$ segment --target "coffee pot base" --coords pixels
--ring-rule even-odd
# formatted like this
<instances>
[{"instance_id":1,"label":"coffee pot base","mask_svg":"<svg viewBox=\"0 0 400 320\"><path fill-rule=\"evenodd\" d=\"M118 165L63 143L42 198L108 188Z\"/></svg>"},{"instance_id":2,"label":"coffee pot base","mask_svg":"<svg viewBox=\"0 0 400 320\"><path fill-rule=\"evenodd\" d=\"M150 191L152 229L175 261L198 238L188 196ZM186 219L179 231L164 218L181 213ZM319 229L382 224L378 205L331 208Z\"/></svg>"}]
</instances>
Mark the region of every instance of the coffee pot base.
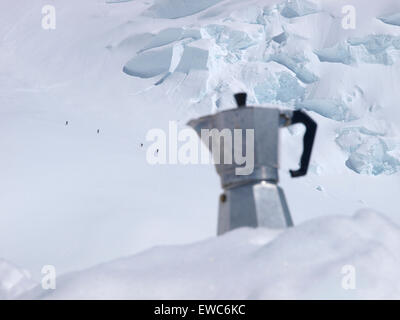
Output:
<instances>
[{"instance_id":1,"label":"coffee pot base","mask_svg":"<svg viewBox=\"0 0 400 320\"><path fill-rule=\"evenodd\" d=\"M217 234L220 235L231 230L242 227L263 227L275 229L287 228L294 225L293 224L283 190L276 184L266 181L263 181L251 184L248 184L225 190L219 200L219 206L218 227Z\"/></svg>"}]
</instances>

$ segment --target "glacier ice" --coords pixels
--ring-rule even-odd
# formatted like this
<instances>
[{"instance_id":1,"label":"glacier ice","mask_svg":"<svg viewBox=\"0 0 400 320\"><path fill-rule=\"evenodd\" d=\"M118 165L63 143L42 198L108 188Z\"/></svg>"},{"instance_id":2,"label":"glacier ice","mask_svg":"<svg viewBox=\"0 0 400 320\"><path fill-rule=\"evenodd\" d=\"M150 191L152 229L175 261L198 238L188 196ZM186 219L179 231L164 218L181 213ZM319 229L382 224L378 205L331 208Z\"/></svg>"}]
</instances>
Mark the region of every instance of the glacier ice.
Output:
<instances>
[{"instance_id":1,"label":"glacier ice","mask_svg":"<svg viewBox=\"0 0 400 320\"><path fill-rule=\"evenodd\" d=\"M195 29L173 28L169 28L162 30L158 33L152 37L148 44L145 45L138 53L151 49L152 49L173 43L173 42L181 40L188 38L193 40L197 40L201 38L200 31Z\"/></svg>"},{"instance_id":2,"label":"glacier ice","mask_svg":"<svg viewBox=\"0 0 400 320\"><path fill-rule=\"evenodd\" d=\"M161 74L165 75L154 85L159 85L175 71L180 72L188 73L191 69L196 70L207 70L208 51L200 48L192 47L188 46L190 43L200 39L202 35L198 29L174 28L168 28L162 30L151 38L146 45L139 50L137 55L127 62L122 70L129 75L144 78L150 78ZM189 39L186 41L179 41Z\"/></svg>"},{"instance_id":3,"label":"glacier ice","mask_svg":"<svg viewBox=\"0 0 400 320\"><path fill-rule=\"evenodd\" d=\"M393 45L393 41L399 39L399 37L395 37L390 35L380 34L378 35L369 35L365 37L359 38L350 38L348 39L348 43L352 46L361 46L361 45L371 54L378 54L384 51L388 48Z\"/></svg>"},{"instance_id":4,"label":"glacier ice","mask_svg":"<svg viewBox=\"0 0 400 320\"><path fill-rule=\"evenodd\" d=\"M183 32L184 31L180 28L170 28L162 30L152 38L150 42L139 51L140 52L158 47L160 47L173 42L181 39Z\"/></svg>"},{"instance_id":5,"label":"glacier ice","mask_svg":"<svg viewBox=\"0 0 400 320\"><path fill-rule=\"evenodd\" d=\"M277 100L284 102L288 102L292 100L302 100L304 97L306 91L304 87L300 85L300 84L296 77L292 76L289 72L283 72L279 74L279 88L276 95Z\"/></svg>"},{"instance_id":6,"label":"glacier ice","mask_svg":"<svg viewBox=\"0 0 400 320\"><path fill-rule=\"evenodd\" d=\"M271 38L274 40L274 41L280 44L285 42L288 38L288 36L287 32L283 32Z\"/></svg>"},{"instance_id":7,"label":"glacier ice","mask_svg":"<svg viewBox=\"0 0 400 320\"><path fill-rule=\"evenodd\" d=\"M151 33L146 33L136 34L130 35L121 40L116 44L112 44L112 43L107 46L108 49L112 49L116 48L123 49L126 51L131 53L137 51L141 47L143 43L147 43L154 37Z\"/></svg>"},{"instance_id":8,"label":"glacier ice","mask_svg":"<svg viewBox=\"0 0 400 320\"><path fill-rule=\"evenodd\" d=\"M127 62L123 69L124 72L129 75L142 78L151 78L163 74L163 77L154 84L156 85L160 85L174 72L181 72L187 74L192 70L208 70L208 51L200 48L188 46L178 45L180 46L168 47L158 50L146 51L139 54Z\"/></svg>"},{"instance_id":9,"label":"glacier ice","mask_svg":"<svg viewBox=\"0 0 400 320\"><path fill-rule=\"evenodd\" d=\"M248 48L251 46L256 44L256 41L249 36L246 32L241 31L232 29L223 25L212 24L214 25L209 25L204 28L204 30L207 34L207 35L215 40L216 44L225 48L229 51L243 50Z\"/></svg>"},{"instance_id":10,"label":"glacier ice","mask_svg":"<svg viewBox=\"0 0 400 320\"><path fill-rule=\"evenodd\" d=\"M365 101L364 92L359 86L355 86L351 91L341 94L340 97L332 98L322 98L306 99L295 104L297 108L313 111L327 118L334 120L347 122L362 118L367 111L368 107Z\"/></svg>"},{"instance_id":11,"label":"glacier ice","mask_svg":"<svg viewBox=\"0 0 400 320\"><path fill-rule=\"evenodd\" d=\"M335 140L335 141L339 146L342 150L348 153L351 153L357 150L362 144L364 140L359 128L346 128L341 130Z\"/></svg>"},{"instance_id":12,"label":"glacier ice","mask_svg":"<svg viewBox=\"0 0 400 320\"><path fill-rule=\"evenodd\" d=\"M280 34L284 33L286 31L286 27L281 15L280 16L279 8L275 5L276 6L266 7L264 8L263 13L262 20L260 17L260 24L264 26L264 30L266 37L266 39L269 39L279 35Z\"/></svg>"},{"instance_id":13,"label":"glacier ice","mask_svg":"<svg viewBox=\"0 0 400 320\"><path fill-rule=\"evenodd\" d=\"M296 77L292 75L288 72L279 72L275 74L266 71L265 80L262 82L257 84L254 88L254 92L257 99L258 103L271 103L275 102L290 103L294 101L303 100L305 93L305 88L302 86L300 84Z\"/></svg>"},{"instance_id":14,"label":"glacier ice","mask_svg":"<svg viewBox=\"0 0 400 320\"><path fill-rule=\"evenodd\" d=\"M369 35L365 37L361 38L352 38L348 39L349 45L353 47L354 52L353 55L360 60L367 63L377 63L386 65L390 65L394 63L395 58L388 49L400 50L399 41L400 37L393 36L380 34L381 35Z\"/></svg>"},{"instance_id":15,"label":"glacier ice","mask_svg":"<svg viewBox=\"0 0 400 320\"><path fill-rule=\"evenodd\" d=\"M276 100L276 93L279 88L279 82L275 75L271 74L266 74L265 78L265 82L259 83L254 87L254 93L257 99L258 103L270 103Z\"/></svg>"},{"instance_id":16,"label":"glacier ice","mask_svg":"<svg viewBox=\"0 0 400 320\"><path fill-rule=\"evenodd\" d=\"M189 73L190 70L207 70L208 55L208 51L197 47L186 46L184 49L183 54L178 65L175 70L178 72Z\"/></svg>"},{"instance_id":17,"label":"glacier ice","mask_svg":"<svg viewBox=\"0 0 400 320\"><path fill-rule=\"evenodd\" d=\"M290 70L295 73L299 80L307 84L309 84L318 81L319 78L313 73L304 65L307 60L303 57L295 57L282 53L281 53L271 55L270 60L276 62L285 66Z\"/></svg>"},{"instance_id":18,"label":"glacier ice","mask_svg":"<svg viewBox=\"0 0 400 320\"><path fill-rule=\"evenodd\" d=\"M254 26L249 30L243 31L228 27L224 25L217 24L205 25L201 30L202 38L207 40L211 43L210 54L214 63L214 68L220 68L223 64L229 66L242 61L244 62L248 60L250 55L250 51L254 46L254 50L256 50L257 46L260 42L262 37L262 28ZM252 54L252 59L256 59L256 56Z\"/></svg>"},{"instance_id":19,"label":"glacier ice","mask_svg":"<svg viewBox=\"0 0 400 320\"><path fill-rule=\"evenodd\" d=\"M235 81L229 85L228 91L223 91L228 95L242 86L238 83L245 81L240 70L244 70L250 61L261 63L270 62L278 63L289 72L283 72L279 69L270 73L264 71L264 76L258 77L257 81L245 84L242 90L246 88L254 93L254 102L263 103L270 102L287 103L292 105L296 102L303 100L306 92L306 85L316 82L320 78L308 68L313 64L298 45L305 41L298 37L293 37L289 49L285 50L290 35L282 27L281 16L276 6L268 7L250 6L243 12L236 11L231 14L224 24L211 24L201 27L199 31L192 28L167 28L155 35L151 40L141 51L151 50L159 46L169 45L186 37L190 37L190 41L199 40L199 32L202 39L211 41L211 47L206 49L194 48L188 48L188 42L182 43L185 49L178 67L172 71L188 73L190 69L209 70L209 78L207 86L207 92L201 96L205 99L215 95L215 106L221 106L221 100L231 100L222 98L223 93L216 90L220 82L218 74L220 69L235 74ZM243 29L226 25L231 19L248 25ZM297 9L304 13L309 7L306 1ZM167 73L157 84L161 84L171 73ZM270 40L274 41L279 46L272 46ZM193 97L192 101L199 101L200 97ZM288 8L292 5L288 1L286 4ZM253 95L249 94L249 99L253 99ZM293 48L299 48L293 52ZM264 56L264 49L267 48Z\"/></svg>"},{"instance_id":20,"label":"glacier ice","mask_svg":"<svg viewBox=\"0 0 400 320\"><path fill-rule=\"evenodd\" d=\"M123 68L123 70L126 74L142 78L150 78L159 75L168 71L170 66L171 61L173 52L172 48L165 48L155 51L148 51L140 54L128 61Z\"/></svg>"},{"instance_id":21,"label":"glacier ice","mask_svg":"<svg viewBox=\"0 0 400 320\"><path fill-rule=\"evenodd\" d=\"M305 100L297 103L296 107L300 109L304 109L308 110L313 111L327 118L332 119L338 121L348 121L355 120L355 117L351 114L351 110L345 102L340 99L311 99Z\"/></svg>"},{"instance_id":22,"label":"glacier ice","mask_svg":"<svg viewBox=\"0 0 400 320\"><path fill-rule=\"evenodd\" d=\"M345 42L341 42L330 48L325 48L314 51L321 62L330 62L347 64L351 64L354 62L361 62L375 64L392 65L398 58L400 54L399 50L400 50L400 36L395 36L383 34L378 34L376 35L368 35L364 37L355 37L347 39Z\"/></svg>"},{"instance_id":23,"label":"glacier ice","mask_svg":"<svg viewBox=\"0 0 400 320\"><path fill-rule=\"evenodd\" d=\"M390 150L382 137L373 134L361 127L349 127L340 130L335 140L337 144L342 150L348 154L348 158L345 163L347 167L356 172L362 174L376 175L383 174L392 174L398 171L400 167L400 161L391 155L389 154Z\"/></svg>"},{"instance_id":24,"label":"glacier ice","mask_svg":"<svg viewBox=\"0 0 400 320\"><path fill-rule=\"evenodd\" d=\"M235 10L224 19L214 24L206 24L196 29L192 25L166 28L155 34L141 50L147 51L159 47L180 43L183 51L176 60L173 68L166 72L168 63L156 71L150 70L149 74L164 73L164 77L156 84L160 84L175 71L187 74L192 70L203 70L208 72L208 79L205 85L205 91L189 100L199 108L207 101L218 109L234 106L231 96L235 90L246 90L249 94L249 102L257 104L270 103L282 104L315 112L331 120L342 122L350 122L364 119L368 104L360 87L347 92L342 91L326 97L319 95L315 97L309 95L314 85L318 83L320 74L319 63L338 63L355 66L361 63L391 65L400 57L400 36L384 34L371 34L355 37L346 37L329 47L315 48L310 47L305 37L296 34L296 28L287 26L287 18L294 18L293 23L305 16L322 12L316 3L308 1L285 1L280 4L262 7L256 4L248 6L245 10ZM353 152L345 164L357 172L368 172L372 174L389 173L390 169L379 170L377 162L370 171L363 167L365 163L372 163L371 158L366 160L362 152L363 148L358 148L358 152ZM380 137L372 139L374 128L368 133L368 127L377 123L365 120L363 127L356 132L370 138L371 147L377 155L379 150L385 150L385 141L378 143ZM209 42L208 48L198 48L189 44L202 39ZM393 163L389 153L382 151L385 156L375 158L383 162ZM196 9L188 9L186 1L182 1L180 9L186 12L182 16ZM253 63L264 67L251 70ZM229 74L230 79L228 84L222 74ZM154 6L167 3L167 1L156 1ZM199 2L199 6L207 5L211 2ZM166 11L161 15L172 17Z\"/></svg>"},{"instance_id":25,"label":"glacier ice","mask_svg":"<svg viewBox=\"0 0 400 320\"><path fill-rule=\"evenodd\" d=\"M348 159L345 163L347 167L358 173L362 174L377 175L384 173L385 174L392 174L398 171L399 161L391 156L387 153L388 151L386 145L382 139L376 138L370 138L358 148L355 152L351 153Z\"/></svg>"},{"instance_id":26,"label":"glacier ice","mask_svg":"<svg viewBox=\"0 0 400 320\"><path fill-rule=\"evenodd\" d=\"M192 15L202 11L212 6L217 4L223 0L220 0L164 0L155 0L155 3L147 10L146 14L156 18L176 19Z\"/></svg>"},{"instance_id":27,"label":"glacier ice","mask_svg":"<svg viewBox=\"0 0 400 320\"><path fill-rule=\"evenodd\" d=\"M303 0L286 0L283 5L281 11L280 10L281 15L287 18L292 18L299 17L319 12L318 7L315 3L309 1Z\"/></svg>"},{"instance_id":28,"label":"glacier ice","mask_svg":"<svg viewBox=\"0 0 400 320\"><path fill-rule=\"evenodd\" d=\"M264 15L264 11L262 7L255 5L250 5L242 9L234 11L230 16L234 21L238 21L251 24L263 24L265 23L263 15Z\"/></svg>"},{"instance_id":29,"label":"glacier ice","mask_svg":"<svg viewBox=\"0 0 400 320\"><path fill-rule=\"evenodd\" d=\"M345 43L341 42L330 48L326 48L313 51L315 52L321 62L327 62L347 64L348 65L355 61L354 60L350 51L350 47Z\"/></svg>"},{"instance_id":30,"label":"glacier ice","mask_svg":"<svg viewBox=\"0 0 400 320\"><path fill-rule=\"evenodd\" d=\"M400 12L398 13L396 13L383 16L379 17L378 19L387 24L395 25L396 26L400 26Z\"/></svg>"},{"instance_id":31,"label":"glacier ice","mask_svg":"<svg viewBox=\"0 0 400 320\"><path fill-rule=\"evenodd\" d=\"M181 39L189 38L195 40L201 39L201 34L200 30L196 29L183 29L183 33Z\"/></svg>"}]
</instances>

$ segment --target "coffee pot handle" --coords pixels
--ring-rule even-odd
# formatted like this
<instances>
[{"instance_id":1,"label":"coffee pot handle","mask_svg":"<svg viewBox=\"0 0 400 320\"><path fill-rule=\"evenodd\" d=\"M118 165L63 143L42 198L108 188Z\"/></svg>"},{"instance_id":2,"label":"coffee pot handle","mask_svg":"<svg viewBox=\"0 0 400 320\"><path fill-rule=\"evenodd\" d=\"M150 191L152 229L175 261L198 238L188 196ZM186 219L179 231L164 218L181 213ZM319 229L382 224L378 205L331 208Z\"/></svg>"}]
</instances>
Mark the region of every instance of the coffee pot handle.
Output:
<instances>
[{"instance_id":1,"label":"coffee pot handle","mask_svg":"<svg viewBox=\"0 0 400 320\"><path fill-rule=\"evenodd\" d=\"M300 162L300 168L297 170L290 170L291 177L298 177L306 175L308 168L310 160L312 150L317 128L317 123L310 117L304 112L300 110L295 110L292 114L290 121L290 125L298 123L301 123L305 125L306 129L303 139L303 151Z\"/></svg>"}]
</instances>

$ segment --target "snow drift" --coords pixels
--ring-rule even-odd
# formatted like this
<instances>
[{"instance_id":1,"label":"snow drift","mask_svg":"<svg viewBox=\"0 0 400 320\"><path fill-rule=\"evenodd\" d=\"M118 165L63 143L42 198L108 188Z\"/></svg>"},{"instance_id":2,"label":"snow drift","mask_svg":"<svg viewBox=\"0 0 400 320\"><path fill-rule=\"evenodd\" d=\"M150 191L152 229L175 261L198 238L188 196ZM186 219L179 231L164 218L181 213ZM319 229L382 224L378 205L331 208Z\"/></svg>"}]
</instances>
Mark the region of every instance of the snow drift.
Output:
<instances>
[{"instance_id":1,"label":"snow drift","mask_svg":"<svg viewBox=\"0 0 400 320\"><path fill-rule=\"evenodd\" d=\"M35 282L31 278L29 272L16 266L11 263L4 260L5 259L0 259L0 300L11 299L32 288L35 286Z\"/></svg>"},{"instance_id":2,"label":"snow drift","mask_svg":"<svg viewBox=\"0 0 400 320\"><path fill-rule=\"evenodd\" d=\"M81 271L67 274L58 279L56 290L45 291L39 287L19 297L26 299L34 298L49 299L343 299L367 299L400 298L400 228L384 217L371 211L363 210L350 217L333 216L311 220L296 227L282 231L246 228L235 230L219 237L188 245L157 247L133 256L120 259ZM343 284L347 266L355 269L355 287L350 289Z\"/></svg>"}]
</instances>

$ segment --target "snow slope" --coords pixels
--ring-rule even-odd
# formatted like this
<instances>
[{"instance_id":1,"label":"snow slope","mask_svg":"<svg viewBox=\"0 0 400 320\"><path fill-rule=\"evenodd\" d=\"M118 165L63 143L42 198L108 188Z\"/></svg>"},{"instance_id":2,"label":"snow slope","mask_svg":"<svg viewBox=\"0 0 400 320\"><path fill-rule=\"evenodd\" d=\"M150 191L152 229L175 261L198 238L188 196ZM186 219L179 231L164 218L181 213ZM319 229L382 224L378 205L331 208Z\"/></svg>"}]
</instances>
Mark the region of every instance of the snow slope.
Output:
<instances>
[{"instance_id":1,"label":"snow slope","mask_svg":"<svg viewBox=\"0 0 400 320\"><path fill-rule=\"evenodd\" d=\"M369 211L360 211L352 217L336 216L325 218L318 218L282 232L265 229L239 229L218 237L188 245L156 247L136 255L106 263L81 271L67 274L59 278L55 290L44 291L40 286L18 298L65 299L384 299L400 299L400 228L380 214ZM355 268L355 289L347 289L346 285L342 286L349 265Z\"/></svg>"},{"instance_id":2,"label":"snow slope","mask_svg":"<svg viewBox=\"0 0 400 320\"><path fill-rule=\"evenodd\" d=\"M138 252L153 246L193 242L215 235L219 181L212 166L150 166L146 160L146 133L153 128L167 128L169 120L177 120L182 128L188 119L233 106L232 93L242 90L248 91L250 103L259 104L271 102L286 108L305 108L319 124L310 173L302 179L290 179L287 169L297 167L301 148L301 128L282 129L281 167L280 176L295 223L339 213L349 215L362 207L372 207L400 223L398 209L400 154L399 131L400 115L397 101L399 83L399 22L400 2L396 0L366 2L362 0L293 1L263 0L182 1L168 0L131 1L75 0L56 2L57 26L55 30L43 30L40 23L42 6L49 4L47 0L2 0L0 4L0 233L0 256L30 270L33 278L40 279L42 265L53 264L59 274ZM350 4L356 7L357 27L353 30L342 29L342 6Z\"/></svg>"},{"instance_id":3,"label":"snow slope","mask_svg":"<svg viewBox=\"0 0 400 320\"><path fill-rule=\"evenodd\" d=\"M26 291L32 289L36 284L31 278L30 273L26 270L20 268L8 262L3 259L0 259L0 300L16 298L19 294L20 295Z\"/></svg>"}]
</instances>

